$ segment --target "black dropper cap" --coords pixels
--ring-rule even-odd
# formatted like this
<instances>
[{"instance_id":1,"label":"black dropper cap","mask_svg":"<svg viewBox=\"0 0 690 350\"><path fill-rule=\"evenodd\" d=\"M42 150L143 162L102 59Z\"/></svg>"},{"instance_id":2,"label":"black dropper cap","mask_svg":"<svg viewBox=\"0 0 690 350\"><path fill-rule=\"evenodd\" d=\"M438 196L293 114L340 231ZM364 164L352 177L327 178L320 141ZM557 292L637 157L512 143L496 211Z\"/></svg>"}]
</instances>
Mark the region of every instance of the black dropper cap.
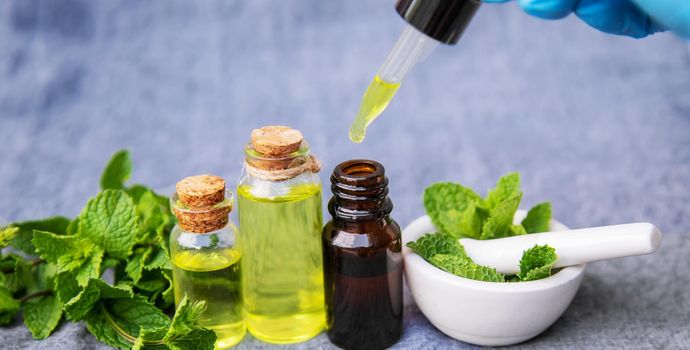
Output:
<instances>
[{"instance_id":1,"label":"black dropper cap","mask_svg":"<svg viewBox=\"0 0 690 350\"><path fill-rule=\"evenodd\" d=\"M481 4L481 0L398 0L396 4L396 10L408 23L421 32L434 39L442 43L453 45L457 43L466 28Z\"/></svg>"}]
</instances>

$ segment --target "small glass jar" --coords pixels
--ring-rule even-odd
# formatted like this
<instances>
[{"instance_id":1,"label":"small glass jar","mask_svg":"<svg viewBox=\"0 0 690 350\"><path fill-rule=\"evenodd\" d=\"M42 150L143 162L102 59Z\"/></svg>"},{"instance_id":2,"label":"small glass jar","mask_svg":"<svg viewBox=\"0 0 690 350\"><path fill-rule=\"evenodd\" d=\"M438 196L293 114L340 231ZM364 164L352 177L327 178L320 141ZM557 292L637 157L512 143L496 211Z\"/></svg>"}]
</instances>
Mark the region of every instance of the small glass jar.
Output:
<instances>
[{"instance_id":1,"label":"small glass jar","mask_svg":"<svg viewBox=\"0 0 690 350\"><path fill-rule=\"evenodd\" d=\"M206 301L206 309L199 320L201 325L214 331L217 336L215 347L219 349L229 348L242 340L246 332L246 327L242 316L241 263L241 252L237 247L237 228L229 219L228 215L232 208L233 199L231 191L225 191L224 200L208 207L200 208L189 207L181 201L177 193L170 198L171 210L178 218L178 224L173 228L170 238L170 252L172 265L175 302L177 306L186 294L189 301Z\"/></svg>"},{"instance_id":2,"label":"small glass jar","mask_svg":"<svg viewBox=\"0 0 690 350\"><path fill-rule=\"evenodd\" d=\"M308 144L303 141L299 138L287 153L264 154L257 150L256 144L275 146L270 149L278 149L280 145L270 143L275 139L255 137L245 150L245 165L237 191L241 242L243 250L242 268L243 272L244 315L249 332L255 337L265 342L283 344L302 342L318 334L323 330L325 322L322 259L320 236L322 221L321 183L317 173L319 168L317 159L310 154ZM296 131L285 127L267 127L255 130L255 134L264 131L272 135Z\"/></svg>"}]
</instances>

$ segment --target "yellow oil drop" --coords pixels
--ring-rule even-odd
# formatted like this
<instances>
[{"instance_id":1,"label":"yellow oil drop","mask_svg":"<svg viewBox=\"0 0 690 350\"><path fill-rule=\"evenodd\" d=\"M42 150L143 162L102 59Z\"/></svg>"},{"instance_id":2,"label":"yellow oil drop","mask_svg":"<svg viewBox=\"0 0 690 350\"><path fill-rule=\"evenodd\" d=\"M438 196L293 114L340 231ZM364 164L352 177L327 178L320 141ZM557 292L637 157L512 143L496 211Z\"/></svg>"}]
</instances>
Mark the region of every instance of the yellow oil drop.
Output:
<instances>
[{"instance_id":1,"label":"yellow oil drop","mask_svg":"<svg viewBox=\"0 0 690 350\"><path fill-rule=\"evenodd\" d=\"M368 125L384 111L401 85L400 83L390 83L386 82L376 75L368 87L362 99L359 111L355 120L350 128L349 134L350 140L356 143L361 143L365 136Z\"/></svg>"}]
</instances>

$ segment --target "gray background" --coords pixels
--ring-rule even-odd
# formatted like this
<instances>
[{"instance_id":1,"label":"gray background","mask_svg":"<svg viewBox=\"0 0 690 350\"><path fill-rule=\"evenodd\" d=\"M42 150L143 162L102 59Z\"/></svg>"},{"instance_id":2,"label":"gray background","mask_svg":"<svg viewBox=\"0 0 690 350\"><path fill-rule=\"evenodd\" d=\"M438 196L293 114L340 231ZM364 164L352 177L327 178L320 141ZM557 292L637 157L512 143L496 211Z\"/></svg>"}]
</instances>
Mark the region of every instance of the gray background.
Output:
<instances>
[{"instance_id":1,"label":"gray background","mask_svg":"<svg viewBox=\"0 0 690 350\"><path fill-rule=\"evenodd\" d=\"M240 173L243 147L252 128L267 124L285 124L301 129L324 164L323 180L335 164L348 158L367 157L383 162L390 178L395 217L403 226L424 212L419 198L424 187L434 181L455 180L478 189L488 189L499 176L514 169L523 173L524 208L543 200L551 200L557 217L572 228L639 221L652 221L666 233L662 249L656 255L592 264L572 305L554 326L523 347L690 348L690 53L686 41L665 33L641 40L606 35L589 28L573 17L551 23L526 16L514 4L484 5L457 47L440 47L427 61L413 70L386 113L373 124L363 145L351 144L346 134L365 88L404 26L393 10L393 1L229 1L157 1L17 0L0 2L0 215L12 221L58 214L73 216L97 189L100 171L113 151L129 147L135 162L133 181L163 188L188 175L211 171L234 181ZM37 343L21 324L0 331L0 345L12 348L102 348L83 326L65 323L51 338ZM404 333L398 348L467 348L431 327L408 297ZM329 347L325 335L294 348ZM266 347L249 336L240 348Z\"/></svg>"}]
</instances>

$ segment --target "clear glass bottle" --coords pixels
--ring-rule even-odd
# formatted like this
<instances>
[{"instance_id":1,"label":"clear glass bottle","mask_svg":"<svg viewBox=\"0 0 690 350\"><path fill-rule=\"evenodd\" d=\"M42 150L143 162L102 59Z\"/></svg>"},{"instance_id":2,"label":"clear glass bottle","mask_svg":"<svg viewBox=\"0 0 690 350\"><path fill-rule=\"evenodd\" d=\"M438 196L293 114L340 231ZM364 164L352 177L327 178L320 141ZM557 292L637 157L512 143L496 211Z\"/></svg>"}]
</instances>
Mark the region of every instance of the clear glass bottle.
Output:
<instances>
[{"instance_id":1,"label":"clear glass bottle","mask_svg":"<svg viewBox=\"0 0 690 350\"><path fill-rule=\"evenodd\" d=\"M327 334L332 343L346 349L383 349L397 343L402 333L402 315L403 311L402 274L403 266L401 232L399 226L390 216L393 206L388 196L388 183L383 166L377 162L369 160L350 160L335 166L331 179L333 196L328 206L332 219L324 226L322 238L324 261L325 291L327 318Z\"/></svg>"},{"instance_id":2,"label":"clear glass bottle","mask_svg":"<svg viewBox=\"0 0 690 350\"><path fill-rule=\"evenodd\" d=\"M320 333L325 323L322 259L320 236L322 217L321 183L317 173L319 169L318 162L309 152L309 148L297 130L281 127L265 127L252 132L252 141L246 148L245 165L238 189L240 236L243 252L242 266L243 274L244 314L248 329L253 336L263 341L280 344L294 343L304 341ZM300 137L291 139L287 136L288 131ZM285 139L291 140L286 145Z\"/></svg>"},{"instance_id":3,"label":"clear glass bottle","mask_svg":"<svg viewBox=\"0 0 690 350\"><path fill-rule=\"evenodd\" d=\"M171 197L171 207L178 220L178 224L173 228L170 238L170 250L172 266L175 302L177 306L185 295L191 301L205 300L207 306L199 321L203 326L214 331L217 336L215 349L226 349L240 342L246 333L246 327L242 317L241 272L241 252L236 245L237 229L228 216L232 208L233 199L231 191L225 191L224 180L220 195L217 190L213 195L208 195L210 201L203 207L193 206L200 203L189 203L180 192L182 182L189 179L203 180L203 176L189 177L177 184L178 192Z\"/></svg>"}]
</instances>

